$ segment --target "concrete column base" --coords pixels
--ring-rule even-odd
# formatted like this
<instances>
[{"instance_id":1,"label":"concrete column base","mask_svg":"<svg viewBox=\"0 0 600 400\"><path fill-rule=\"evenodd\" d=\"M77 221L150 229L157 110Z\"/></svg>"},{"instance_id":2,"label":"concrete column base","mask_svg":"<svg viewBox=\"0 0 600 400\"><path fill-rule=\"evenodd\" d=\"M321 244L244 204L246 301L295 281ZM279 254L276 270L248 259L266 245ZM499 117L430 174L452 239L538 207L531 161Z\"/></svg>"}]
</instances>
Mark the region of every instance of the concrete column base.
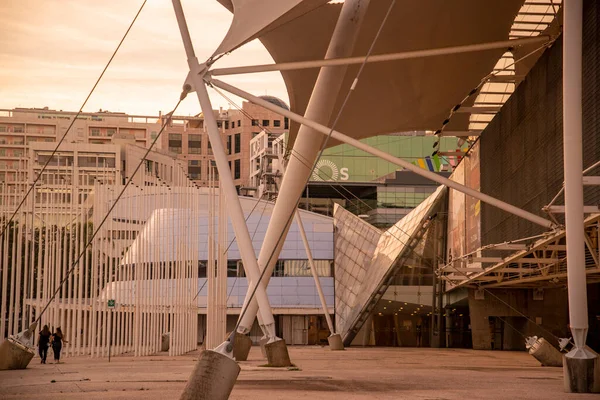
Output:
<instances>
[{"instance_id":1,"label":"concrete column base","mask_svg":"<svg viewBox=\"0 0 600 400\"><path fill-rule=\"evenodd\" d=\"M529 354L536 358L540 362L542 366L559 367L563 367L563 356L558 349L553 346L547 341L543 338L539 338L529 350Z\"/></svg>"},{"instance_id":2,"label":"concrete column base","mask_svg":"<svg viewBox=\"0 0 600 400\"><path fill-rule=\"evenodd\" d=\"M0 370L25 369L35 354L34 350L18 342L11 338L4 340L0 346Z\"/></svg>"},{"instance_id":3,"label":"concrete column base","mask_svg":"<svg viewBox=\"0 0 600 400\"><path fill-rule=\"evenodd\" d=\"M259 339L259 341L260 347L263 358L267 358L267 354L265 349L265 345L267 344L269 339L266 337Z\"/></svg>"},{"instance_id":4,"label":"concrete column base","mask_svg":"<svg viewBox=\"0 0 600 400\"><path fill-rule=\"evenodd\" d=\"M269 366L274 367L287 367L292 365L287 348L285 341L283 339L279 339L274 342L265 344L265 349Z\"/></svg>"},{"instance_id":5,"label":"concrete column base","mask_svg":"<svg viewBox=\"0 0 600 400\"><path fill-rule=\"evenodd\" d=\"M170 332L169 334L168 332L161 335L161 350L162 352L166 352L169 351L170 345Z\"/></svg>"},{"instance_id":6,"label":"concrete column base","mask_svg":"<svg viewBox=\"0 0 600 400\"><path fill-rule=\"evenodd\" d=\"M600 392L600 357L590 348L586 346L585 349L573 350L563 356L563 370L565 391L569 393L596 393Z\"/></svg>"},{"instance_id":7,"label":"concrete column base","mask_svg":"<svg viewBox=\"0 0 600 400\"><path fill-rule=\"evenodd\" d=\"M180 398L182 400L227 400L234 386L240 371L240 368L236 362L230 358L220 353L210 350L204 350L201 353L197 363Z\"/></svg>"},{"instance_id":8,"label":"concrete column base","mask_svg":"<svg viewBox=\"0 0 600 400\"><path fill-rule=\"evenodd\" d=\"M344 345L342 341L341 336L340 334L333 334L328 337L328 341L330 349L331 350L335 351L336 350L344 350Z\"/></svg>"},{"instance_id":9,"label":"concrete column base","mask_svg":"<svg viewBox=\"0 0 600 400\"><path fill-rule=\"evenodd\" d=\"M235 334L235 340L233 350L233 356L234 360L239 361L247 361L249 353L252 346L252 341L248 335L241 334L237 332Z\"/></svg>"}]
</instances>

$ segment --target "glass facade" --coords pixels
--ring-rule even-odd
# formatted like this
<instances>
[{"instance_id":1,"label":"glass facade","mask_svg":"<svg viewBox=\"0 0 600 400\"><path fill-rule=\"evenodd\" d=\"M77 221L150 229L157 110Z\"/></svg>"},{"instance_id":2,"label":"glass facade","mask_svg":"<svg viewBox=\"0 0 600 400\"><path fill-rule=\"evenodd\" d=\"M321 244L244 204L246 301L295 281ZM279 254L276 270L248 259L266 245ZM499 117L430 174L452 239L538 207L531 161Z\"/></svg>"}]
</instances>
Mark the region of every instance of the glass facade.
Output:
<instances>
[{"instance_id":1,"label":"glass facade","mask_svg":"<svg viewBox=\"0 0 600 400\"><path fill-rule=\"evenodd\" d=\"M315 169L312 180L317 181L328 181L369 182L389 175L402 168L396 165L369 154L345 143L325 150ZM364 143L432 171L450 171L457 162L456 156L432 156L433 146L438 139L434 136L425 136L421 134L417 136L395 135L384 135L360 140ZM453 137L441 137L440 142L440 152L457 151L457 139Z\"/></svg>"}]
</instances>

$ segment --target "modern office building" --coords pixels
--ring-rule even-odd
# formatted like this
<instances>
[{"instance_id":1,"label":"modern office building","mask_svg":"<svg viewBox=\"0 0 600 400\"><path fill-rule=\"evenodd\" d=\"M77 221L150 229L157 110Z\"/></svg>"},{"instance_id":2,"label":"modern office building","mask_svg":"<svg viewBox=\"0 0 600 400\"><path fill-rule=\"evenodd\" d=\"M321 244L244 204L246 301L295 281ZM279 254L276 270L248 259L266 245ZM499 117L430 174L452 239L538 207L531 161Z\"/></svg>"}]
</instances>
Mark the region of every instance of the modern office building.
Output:
<instances>
[{"instance_id":1,"label":"modern office building","mask_svg":"<svg viewBox=\"0 0 600 400\"><path fill-rule=\"evenodd\" d=\"M373 225L380 227L390 227L423 201L436 190L438 184L407 170L403 170L395 165L347 145L343 144L325 149L314 170L300 203L301 208L331 216L334 214L334 205L339 204ZM462 158L466 145L458 146L456 137L444 137L439 140L429 133L421 132L386 135L363 139L364 142L398 157L409 160L414 164L448 178ZM286 153L286 134L277 135L263 131L250 141L250 181L252 186L257 188L255 196L272 200L276 198L279 182L283 174L283 166L293 154ZM439 151L433 156L434 148Z\"/></svg>"}]
</instances>

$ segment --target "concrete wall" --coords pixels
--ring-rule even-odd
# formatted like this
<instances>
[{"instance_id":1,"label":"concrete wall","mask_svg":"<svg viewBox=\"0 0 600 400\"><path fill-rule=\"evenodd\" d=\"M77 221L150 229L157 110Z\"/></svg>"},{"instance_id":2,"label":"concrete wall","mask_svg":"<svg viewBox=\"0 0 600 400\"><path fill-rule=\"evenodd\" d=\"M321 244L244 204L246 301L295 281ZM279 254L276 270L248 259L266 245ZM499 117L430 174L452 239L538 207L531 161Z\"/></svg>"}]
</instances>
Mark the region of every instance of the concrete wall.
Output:
<instances>
[{"instance_id":1,"label":"concrete wall","mask_svg":"<svg viewBox=\"0 0 600 400\"><path fill-rule=\"evenodd\" d=\"M533 289L502 289L485 291L482 300L476 298L475 289L469 289L469 304L473 346L474 349L492 350L492 333L490 329L490 317L494 317L504 326L501 335L497 334L494 343L496 349L501 348L505 350L525 350L524 337L536 335L544 338L554 345L559 345L555 337L569 337L568 328L568 302L566 289L561 288L544 290L542 300L533 300ZM502 346L500 346L498 335L502 337ZM535 325L541 324L541 328Z\"/></svg>"},{"instance_id":2,"label":"concrete wall","mask_svg":"<svg viewBox=\"0 0 600 400\"><path fill-rule=\"evenodd\" d=\"M481 139L481 191L516 206L537 214L542 215L541 209L558 193L563 183L562 106L562 37L545 52L482 134ZM584 1L583 28L583 168L587 168L600 159L600 3L593 0ZM481 226L482 244L496 243L541 233L544 229L532 223L486 204L481 204ZM600 203L600 187L587 187L584 194L587 206ZM600 169L596 168L590 175L598 175ZM557 204L564 204L561 196Z\"/></svg>"}]
</instances>

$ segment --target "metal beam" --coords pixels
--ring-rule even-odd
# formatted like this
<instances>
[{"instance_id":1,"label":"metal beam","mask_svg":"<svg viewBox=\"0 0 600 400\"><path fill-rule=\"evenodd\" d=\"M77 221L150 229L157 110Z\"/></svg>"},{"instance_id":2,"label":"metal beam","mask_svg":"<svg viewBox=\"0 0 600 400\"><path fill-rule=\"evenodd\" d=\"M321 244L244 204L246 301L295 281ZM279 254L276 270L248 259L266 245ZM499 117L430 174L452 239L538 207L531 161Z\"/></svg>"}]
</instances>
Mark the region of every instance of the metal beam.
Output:
<instances>
[{"instance_id":1,"label":"metal beam","mask_svg":"<svg viewBox=\"0 0 600 400\"><path fill-rule=\"evenodd\" d=\"M548 212L555 213L565 213L565 206L558 205L554 205L546 208ZM583 213L592 214L599 213L600 211L600 207L598 206L583 206Z\"/></svg>"},{"instance_id":2,"label":"metal beam","mask_svg":"<svg viewBox=\"0 0 600 400\"><path fill-rule=\"evenodd\" d=\"M489 114L496 113L500 111L501 107L495 106L486 107L486 106L479 107L473 106L475 107L462 107L460 108L455 112L460 113L485 114Z\"/></svg>"},{"instance_id":3,"label":"metal beam","mask_svg":"<svg viewBox=\"0 0 600 400\"><path fill-rule=\"evenodd\" d=\"M502 244L487 250L497 250L502 251L507 250L516 251L521 250L525 250L529 247L528 246L524 244L513 244L507 243L509 244Z\"/></svg>"},{"instance_id":4,"label":"metal beam","mask_svg":"<svg viewBox=\"0 0 600 400\"><path fill-rule=\"evenodd\" d=\"M479 272L483 272L484 270L483 268L479 267L461 267L459 268L451 267L447 269L460 273L464 273Z\"/></svg>"},{"instance_id":5,"label":"metal beam","mask_svg":"<svg viewBox=\"0 0 600 400\"><path fill-rule=\"evenodd\" d=\"M331 134L331 138L351 145L359 149L402 167L424 177L475 198L544 227L552 229L556 227L555 223L539 216L497 199L437 174L414 165L407 161L389 154L381 150L375 148L323 125L264 100L224 82L206 77L210 83L220 88L277 113L287 117L299 123L307 126L324 135Z\"/></svg>"},{"instance_id":6,"label":"metal beam","mask_svg":"<svg viewBox=\"0 0 600 400\"><path fill-rule=\"evenodd\" d=\"M356 64L361 64L366 61L367 63L402 60L472 52L496 49L508 48L531 44L550 42L553 37L546 35L539 35L539 36L486 43L421 50L389 54L373 55L368 58L364 56L305 61L237 67L221 68L212 69L208 74L215 76L231 75L275 71L294 70L323 67L328 66L336 66Z\"/></svg>"},{"instance_id":7,"label":"metal beam","mask_svg":"<svg viewBox=\"0 0 600 400\"><path fill-rule=\"evenodd\" d=\"M525 75L494 75L488 78L488 82L501 83L506 82L510 83L514 83L519 82L525 79Z\"/></svg>"},{"instance_id":8,"label":"metal beam","mask_svg":"<svg viewBox=\"0 0 600 400\"><path fill-rule=\"evenodd\" d=\"M476 130L456 131L449 131L443 130L437 135L440 136L450 136L461 137L476 136L480 136L482 132L482 130Z\"/></svg>"},{"instance_id":9,"label":"metal beam","mask_svg":"<svg viewBox=\"0 0 600 400\"><path fill-rule=\"evenodd\" d=\"M556 258L522 258L522 259L515 261L513 261L513 263L522 264L552 264L556 263L560 261L560 259Z\"/></svg>"},{"instance_id":10,"label":"metal beam","mask_svg":"<svg viewBox=\"0 0 600 400\"><path fill-rule=\"evenodd\" d=\"M596 186L600 185L600 176L583 176L583 184L587 186Z\"/></svg>"},{"instance_id":11,"label":"metal beam","mask_svg":"<svg viewBox=\"0 0 600 400\"><path fill-rule=\"evenodd\" d=\"M473 263L497 263L502 262L505 260L501 257L471 257L470 256L469 261Z\"/></svg>"}]
</instances>

